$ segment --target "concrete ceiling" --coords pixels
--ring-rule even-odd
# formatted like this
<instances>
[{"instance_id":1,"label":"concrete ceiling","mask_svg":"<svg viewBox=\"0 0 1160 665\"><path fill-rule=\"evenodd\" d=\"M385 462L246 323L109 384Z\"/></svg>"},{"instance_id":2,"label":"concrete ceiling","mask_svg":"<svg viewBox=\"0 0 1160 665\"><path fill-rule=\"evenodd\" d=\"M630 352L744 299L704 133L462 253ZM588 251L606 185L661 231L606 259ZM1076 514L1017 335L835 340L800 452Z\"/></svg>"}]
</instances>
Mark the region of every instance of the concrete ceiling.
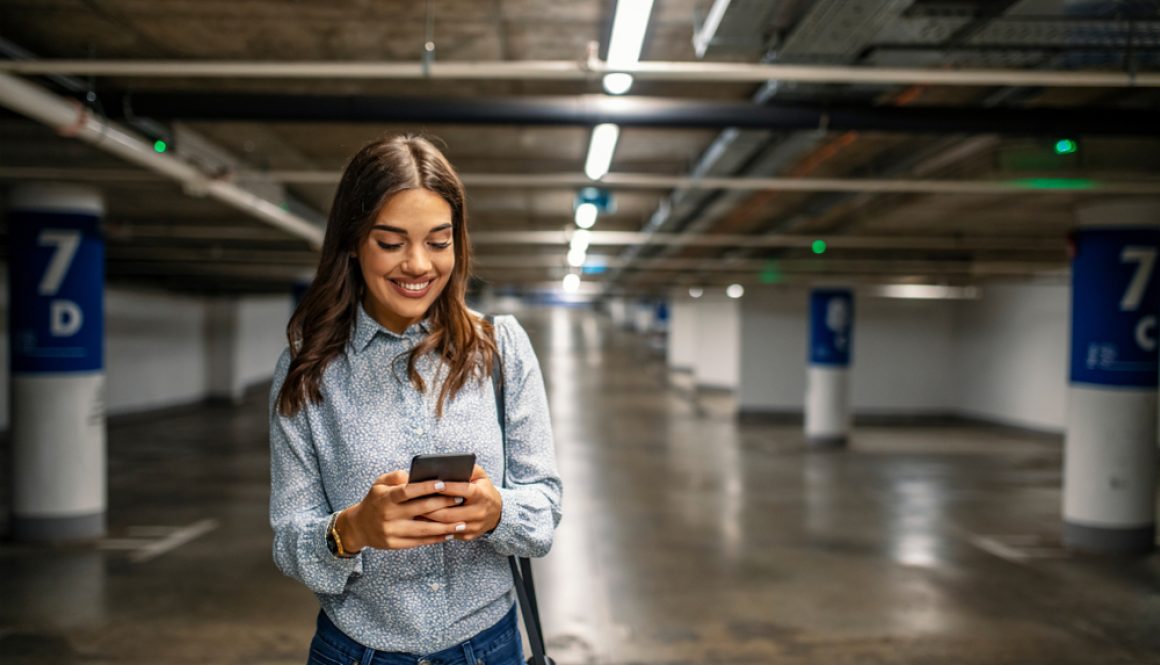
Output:
<instances>
[{"instance_id":1,"label":"concrete ceiling","mask_svg":"<svg viewBox=\"0 0 1160 665\"><path fill-rule=\"evenodd\" d=\"M930 280L952 283L1059 276L1066 267L1065 237L1077 205L1103 195L1089 191L983 195L688 191L615 189L615 211L601 217L596 230L635 232L660 228L663 232L758 237L776 234L924 239L1011 238L1010 247L978 249L835 249L817 257L807 249L736 247L593 246L590 258L616 268L584 279L611 291L654 292L680 285L777 282ZM260 0L0 0L0 38L41 59L418 62L431 39L437 62L582 61L590 42L607 42L614 0L341 0L290 2ZM1151 3L963 0L732 1L702 60L725 63L787 62L906 67L1013 67L1036 70L1121 70L1127 62L1139 72L1160 70L1160 8ZM1142 181L1160 176L1160 130L1128 136L1081 136L1078 154L1056 156L1053 136L855 131L750 131L728 144L726 129L633 127L623 128L611 173L755 177L1010 180L1053 178ZM283 292L318 259L309 243L146 171L16 114L0 111L0 189L42 178L93 183L107 199L109 281L195 292ZM565 125L251 121L164 118L151 127L197 134L252 172L337 172L362 143L384 133L424 131L441 139L452 162L463 174L581 174L591 128ZM632 95L741 103L982 108L1160 109L1156 89L964 87L641 81ZM59 95L82 98L87 87L102 101L135 94L210 93L227 105L238 93L375 96L472 100L601 94L599 81L311 79L212 77L74 77L67 82L31 76L25 78ZM563 233L558 243L490 242L487 232L568 230L577 187L467 187L480 278L498 288L524 289L559 280L568 271ZM641 61L698 61L694 40L713 4L708 0L657 0ZM279 191L310 219L323 219L334 189L325 178L315 183L287 180ZM664 206L676 196L684 202L667 215ZM1030 250L1019 241L1050 241ZM1129 38L1122 29L1129 17L1135 22Z\"/></svg>"}]
</instances>

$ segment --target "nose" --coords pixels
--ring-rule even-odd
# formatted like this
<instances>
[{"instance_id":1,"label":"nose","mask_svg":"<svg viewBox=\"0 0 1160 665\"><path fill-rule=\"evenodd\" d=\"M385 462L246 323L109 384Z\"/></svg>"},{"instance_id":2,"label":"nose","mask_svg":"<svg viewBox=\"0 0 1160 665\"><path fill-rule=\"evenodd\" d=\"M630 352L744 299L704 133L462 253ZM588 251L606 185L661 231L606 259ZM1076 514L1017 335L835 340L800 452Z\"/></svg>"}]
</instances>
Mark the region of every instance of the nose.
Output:
<instances>
[{"instance_id":1,"label":"nose","mask_svg":"<svg viewBox=\"0 0 1160 665\"><path fill-rule=\"evenodd\" d=\"M408 250L401 267L404 272L410 275L420 276L429 273L432 264L425 245L421 244L412 244Z\"/></svg>"}]
</instances>

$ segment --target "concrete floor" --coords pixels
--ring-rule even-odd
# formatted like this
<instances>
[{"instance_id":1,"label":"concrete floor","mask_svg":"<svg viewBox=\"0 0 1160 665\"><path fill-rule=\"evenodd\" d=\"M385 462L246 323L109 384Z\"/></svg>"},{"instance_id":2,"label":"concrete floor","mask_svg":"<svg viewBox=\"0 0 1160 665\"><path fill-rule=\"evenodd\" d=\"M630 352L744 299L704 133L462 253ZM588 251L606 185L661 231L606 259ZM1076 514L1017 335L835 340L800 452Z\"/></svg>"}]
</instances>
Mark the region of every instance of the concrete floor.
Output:
<instances>
[{"instance_id":1,"label":"concrete floor","mask_svg":"<svg viewBox=\"0 0 1160 665\"><path fill-rule=\"evenodd\" d=\"M539 310L520 317L533 335L547 378L565 490L565 516L552 554L536 567L551 650L559 663L983 664L1071 664L1160 663L1160 557L1122 561L1071 557L1058 546L1061 456L1059 439L982 427L859 427L847 452L811 452L804 447L798 425L737 423L728 396L695 396L636 335L612 330L606 319L582 312ZM0 663L301 664L305 660L317 607L311 593L275 570L270 557L265 394L257 394L241 408L207 406L113 420L109 426L110 535L101 545L37 549L5 542L0 549Z\"/></svg>"}]
</instances>

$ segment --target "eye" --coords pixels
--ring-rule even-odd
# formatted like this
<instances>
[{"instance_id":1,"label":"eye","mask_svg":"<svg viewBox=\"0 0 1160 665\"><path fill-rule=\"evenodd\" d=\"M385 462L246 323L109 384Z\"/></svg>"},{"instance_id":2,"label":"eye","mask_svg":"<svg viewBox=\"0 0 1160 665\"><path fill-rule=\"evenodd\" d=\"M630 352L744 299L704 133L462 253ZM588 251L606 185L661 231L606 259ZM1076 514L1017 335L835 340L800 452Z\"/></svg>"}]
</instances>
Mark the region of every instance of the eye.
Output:
<instances>
[{"instance_id":1,"label":"eye","mask_svg":"<svg viewBox=\"0 0 1160 665\"><path fill-rule=\"evenodd\" d=\"M452 244L451 240L445 242L434 242L430 243L432 247L438 250L448 249Z\"/></svg>"},{"instance_id":2,"label":"eye","mask_svg":"<svg viewBox=\"0 0 1160 665\"><path fill-rule=\"evenodd\" d=\"M379 247L385 250L396 250L402 247L402 243L385 243L381 241L376 241Z\"/></svg>"}]
</instances>

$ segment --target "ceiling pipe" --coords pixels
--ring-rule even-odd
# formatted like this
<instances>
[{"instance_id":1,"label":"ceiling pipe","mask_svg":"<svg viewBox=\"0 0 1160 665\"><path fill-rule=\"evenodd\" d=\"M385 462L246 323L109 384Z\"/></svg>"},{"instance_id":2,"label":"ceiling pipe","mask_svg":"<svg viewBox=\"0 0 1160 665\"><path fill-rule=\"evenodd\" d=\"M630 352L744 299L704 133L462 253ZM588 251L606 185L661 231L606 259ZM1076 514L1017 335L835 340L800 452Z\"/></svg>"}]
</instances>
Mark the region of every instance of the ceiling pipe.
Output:
<instances>
[{"instance_id":1,"label":"ceiling pipe","mask_svg":"<svg viewBox=\"0 0 1160 665\"><path fill-rule=\"evenodd\" d=\"M1160 130L1151 109L995 108L946 107L761 105L749 102L728 102L591 95L476 98L467 103L461 98L392 97L341 95L237 94L172 92L145 92L105 101L111 118L119 118L128 113L162 119L195 121L334 122L496 124L546 126L566 125L593 126L604 124L658 128L730 128L775 130L872 131L907 133L980 133L1027 136L1082 135L1157 135Z\"/></svg>"},{"instance_id":2,"label":"ceiling pipe","mask_svg":"<svg viewBox=\"0 0 1160 665\"><path fill-rule=\"evenodd\" d=\"M134 164L156 172L180 183L192 195L210 197L309 242L315 249L322 246L323 228L284 210L279 206L225 181L209 178L198 169L175 157L155 151L152 144L117 124L90 114L88 109L73 100L60 97L17 77L0 73L0 104L18 113L51 127L63 136L76 138Z\"/></svg>"},{"instance_id":3,"label":"ceiling pipe","mask_svg":"<svg viewBox=\"0 0 1160 665\"><path fill-rule=\"evenodd\" d=\"M681 188L703 190L750 191L839 192L984 195L1021 194L1048 194L1149 195L1160 194L1160 179L1127 181L1080 178L1018 178L1002 180L967 180L758 177L694 177L673 175L630 173L609 173L596 182L579 173L533 174L461 173L460 177L466 186L475 188L566 189L596 185L609 189L640 190ZM25 167L0 167L0 179L24 179L63 178L78 180L139 182L147 179L148 174L122 170L78 169ZM336 185L341 175L338 171L274 171L255 172L254 177L288 184L309 185ZM244 172L232 175L237 182L246 182L248 174Z\"/></svg>"},{"instance_id":4,"label":"ceiling pipe","mask_svg":"<svg viewBox=\"0 0 1160 665\"><path fill-rule=\"evenodd\" d=\"M843 249L893 250L961 251L1066 252L1066 238L1062 235L1053 238L1026 237L878 236L823 236L829 250ZM763 236L728 234L647 233L638 232L594 231L589 234L590 247L634 245L648 239L652 244L694 247L743 248L753 247L810 249L818 239L819 235L791 235ZM556 245L562 247L569 244L572 230L554 231L477 231L470 234L473 245Z\"/></svg>"},{"instance_id":5,"label":"ceiling pipe","mask_svg":"<svg viewBox=\"0 0 1160 665\"><path fill-rule=\"evenodd\" d=\"M627 73L639 80L720 83L764 83L770 80L819 84L942 85L949 86L1006 86L1142 88L1160 87L1160 73L1143 72L1002 70L988 69L950 70L899 68L699 62L639 62L631 66L611 67L602 61L504 61L482 62L384 62L250 61L110 60L45 60L0 62L0 72L29 75L115 76L120 77L333 79L381 79L528 80L590 81L611 73Z\"/></svg>"}]
</instances>

